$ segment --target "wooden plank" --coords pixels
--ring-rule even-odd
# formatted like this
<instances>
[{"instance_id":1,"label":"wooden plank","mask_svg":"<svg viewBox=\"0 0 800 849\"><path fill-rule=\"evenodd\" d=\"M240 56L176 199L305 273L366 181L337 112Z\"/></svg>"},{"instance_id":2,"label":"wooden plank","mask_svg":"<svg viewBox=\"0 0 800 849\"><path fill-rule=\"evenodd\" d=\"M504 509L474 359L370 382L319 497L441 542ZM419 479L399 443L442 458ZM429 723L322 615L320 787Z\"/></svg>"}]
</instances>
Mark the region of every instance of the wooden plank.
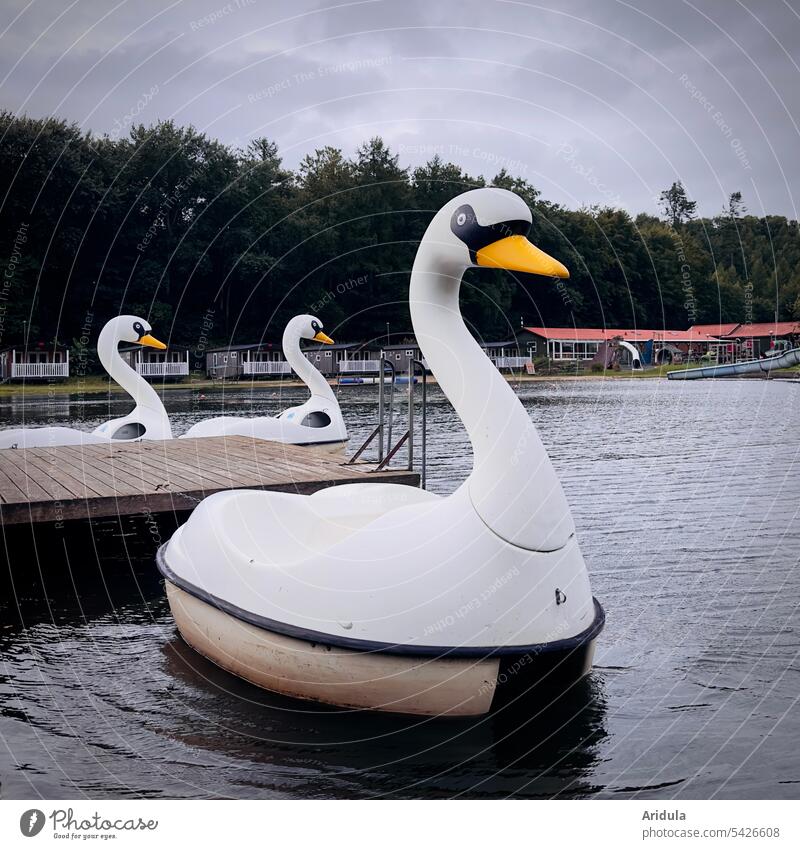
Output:
<instances>
[{"instance_id":1,"label":"wooden plank","mask_svg":"<svg viewBox=\"0 0 800 849\"><path fill-rule=\"evenodd\" d=\"M3 468L6 473L21 490L23 499L28 500L51 500L49 495L28 472L24 459L19 458L26 452L16 449L6 449L1 452L5 461Z\"/></svg>"},{"instance_id":2,"label":"wooden plank","mask_svg":"<svg viewBox=\"0 0 800 849\"><path fill-rule=\"evenodd\" d=\"M294 472L300 480L331 474L331 469L337 469L337 477L344 478L357 477L345 464L342 458L308 449L260 441L260 445L241 444L242 437L236 437L232 443L226 446L230 456L241 462L249 459L260 475L275 464L277 457L282 469ZM298 456L298 452L306 452Z\"/></svg>"},{"instance_id":3,"label":"wooden plank","mask_svg":"<svg viewBox=\"0 0 800 849\"><path fill-rule=\"evenodd\" d=\"M211 484L230 486L236 483L238 471L241 476L241 470L211 451L203 451L193 450L193 446L184 444L209 440L180 440L178 445L170 445L170 451L161 454L151 446L144 447L140 458L144 464L168 469L170 473L190 482L207 480Z\"/></svg>"},{"instance_id":4,"label":"wooden plank","mask_svg":"<svg viewBox=\"0 0 800 849\"><path fill-rule=\"evenodd\" d=\"M0 451L0 514L3 524L34 523L148 513L169 513L192 510L201 499L215 492L243 488L309 494L329 486L368 481L418 485L418 474L405 471L370 472L370 464L344 465L343 456L313 449L238 436L115 444L100 443L88 445Z\"/></svg>"},{"instance_id":5,"label":"wooden plank","mask_svg":"<svg viewBox=\"0 0 800 849\"><path fill-rule=\"evenodd\" d=\"M98 495L105 495L112 496L116 494L114 486L109 482L107 471L97 460L94 455L84 456L79 448L68 453L58 451L59 462L63 465L64 471L73 478L82 482L87 489L91 490Z\"/></svg>"},{"instance_id":6,"label":"wooden plank","mask_svg":"<svg viewBox=\"0 0 800 849\"><path fill-rule=\"evenodd\" d=\"M56 497L69 499L112 494L108 487L104 488L99 485L95 486L88 485L86 480L77 474L72 473L72 467L65 463L63 459L57 456L49 458L39 452L26 452L26 460L28 464L47 476L51 477L64 488L65 492ZM48 451L53 449L44 449Z\"/></svg>"},{"instance_id":7,"label":"wooden plank","mask_svg":"<svg viewBox=\"0 0 800 849\"><path fill-rule=\"evenodd\" d=\"M157 457L141 452L134 453L117 451L118 446L104 446L105 455L94 460L114 485L116 495L145 493L157 488L170 491L196 487L205 483L215 486L230 485L230 481L218 481L203 470L196 469L190 474L176 466L170 457Z\"/></svg>"},{"instance_id":8,"label":"wooden plank","mask_svg":"<svg viewBox=\"0 0 800 849\"><path fill-rule=\"evenodd\" d=\"M196 488L204 484L216 485L212 478L197 471L192 475L191 470L183 469L167 459L159 461L155 458L138 455L134 457L126 455L115 455L109 459L109 467L120 482L119 489L123 493L127 489L134 492L146 492L157 489L161 491L178 491Z\"/></svg>"},{"instance_id":9,"label":"wooden plank","mask_svg":"<svg viewBox=\"0 0 800 849\"><path fill-rule=\"evenodd\" d=\"M6 503L19 501L21 499L26 501L26 496L22 489L13 481L3 469L0 469L0 503Z\"/></svg>"}]
</instances>

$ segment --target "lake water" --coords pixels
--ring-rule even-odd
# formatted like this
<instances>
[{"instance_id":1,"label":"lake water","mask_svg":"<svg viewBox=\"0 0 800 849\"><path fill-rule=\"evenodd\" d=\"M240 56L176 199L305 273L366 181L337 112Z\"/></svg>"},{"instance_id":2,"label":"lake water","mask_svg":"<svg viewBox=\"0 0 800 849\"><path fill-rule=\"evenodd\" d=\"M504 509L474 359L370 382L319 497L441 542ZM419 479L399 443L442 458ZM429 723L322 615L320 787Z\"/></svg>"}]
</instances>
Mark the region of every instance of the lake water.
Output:
<instances>
[{"instance_id":1,"label":"lake water","mask_svg":"<svg viewBox=\"0 0 800 849\"><path fill-rule=\"evenodd\" d=\"M544 437L571 503L595 592L608 615L591 677L567 698L544 712L506 713L465 722L344 713L264 693L215 668L183 644L177 634L151 557L160 531L129 520L38 545L36 554L11 554L14 567L0 587L0 791L3 797L405 797L798 798L800 794L800 618L800 439L800 384L783 381L584 381L525 383L518 392ZM471 460L466 435L438 390L432 389L429 412L429 488L441 493L452 491L469 471ZM0 397L3 423L72 423L85 428L126 410L125 398L53 396L44 402ZM302 390L226 390L224 402L230 410L272 414L303 395ZM341 404L356 445L374 423L377 387L342 387ZM182 389L164 395L178 434L197 419L221 410L223 394L207 390L202 401Z\"/></svg>"}]
</instances>

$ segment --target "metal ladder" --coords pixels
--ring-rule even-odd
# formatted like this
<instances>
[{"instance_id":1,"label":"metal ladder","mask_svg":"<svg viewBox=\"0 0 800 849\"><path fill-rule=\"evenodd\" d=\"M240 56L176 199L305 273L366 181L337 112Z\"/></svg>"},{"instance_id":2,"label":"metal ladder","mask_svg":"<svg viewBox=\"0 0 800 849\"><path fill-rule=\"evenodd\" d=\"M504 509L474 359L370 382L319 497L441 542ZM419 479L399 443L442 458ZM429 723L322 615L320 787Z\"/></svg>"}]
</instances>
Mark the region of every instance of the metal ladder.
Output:
<instances>
[{"instance_id":1,"label":"metal ladder","mask_svg":"<svg viewBox=\"0 0 800 849\"><path fill-rule=\"evenodd\" d=\"M420 486L424 489L426 485L427 441L427 372L421 360L411 359L408 377L408 391L407 428L393 446L392 439L394 416L394 392L397 376L394 364L386 359L385 352L381 351L379 364L378 424L345 465L353 465L376 438L378 438L378 465L371 471L380 471L388 468L391 461L402 447L407 443L407 469L411 472L414 468L415 425L415 379L418 368L421 374L422 402L421 416L420 475ZM388 410L388 418L385 397L385 378L387 367L391 375Z\"/></svg>"}]
</instances>

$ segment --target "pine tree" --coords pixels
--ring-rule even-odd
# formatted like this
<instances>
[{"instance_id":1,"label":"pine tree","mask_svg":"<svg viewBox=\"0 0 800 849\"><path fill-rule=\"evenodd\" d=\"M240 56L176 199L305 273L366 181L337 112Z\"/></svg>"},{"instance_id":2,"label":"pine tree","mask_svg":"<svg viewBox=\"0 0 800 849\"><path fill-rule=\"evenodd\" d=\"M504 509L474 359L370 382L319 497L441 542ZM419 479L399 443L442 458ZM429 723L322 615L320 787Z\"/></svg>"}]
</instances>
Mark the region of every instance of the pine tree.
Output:
<instances>
[{"instance_id":1,"label":"pine tree","mask_svg":"<svg viewBox=\"0 0 800 849\"><path fill-rule=\"evenodd\" d=\"M686 221L695 217L697 202L689 200L682 182L677 181L668 189L661 192L660 203L665 217L672 227L676 228Z\"/></svg>"}]
</instances>

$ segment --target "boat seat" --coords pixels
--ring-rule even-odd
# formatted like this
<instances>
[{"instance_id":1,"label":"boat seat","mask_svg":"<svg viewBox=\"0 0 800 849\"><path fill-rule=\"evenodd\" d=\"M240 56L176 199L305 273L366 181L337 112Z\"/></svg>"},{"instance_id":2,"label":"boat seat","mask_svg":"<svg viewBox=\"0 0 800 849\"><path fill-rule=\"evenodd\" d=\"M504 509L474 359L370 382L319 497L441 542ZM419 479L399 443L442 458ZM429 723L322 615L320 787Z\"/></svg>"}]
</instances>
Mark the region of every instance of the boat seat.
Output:
<instances>
[{"instance_id":1,"label":"boat seat","mask_svg":"<svg viewBox=\"0 0 800 849\"><path fill-rule=\"evenodd\" d=\"M347 484L325 489L310 496L245 490L226 493L226 502L218 515L217 530L228 538L228 544L252 563L288 566L323 552L389 512L414 505L429 504L440 500L439 496L414 487L394 484L370 484Z\"/></svg>"}]
</instances>

